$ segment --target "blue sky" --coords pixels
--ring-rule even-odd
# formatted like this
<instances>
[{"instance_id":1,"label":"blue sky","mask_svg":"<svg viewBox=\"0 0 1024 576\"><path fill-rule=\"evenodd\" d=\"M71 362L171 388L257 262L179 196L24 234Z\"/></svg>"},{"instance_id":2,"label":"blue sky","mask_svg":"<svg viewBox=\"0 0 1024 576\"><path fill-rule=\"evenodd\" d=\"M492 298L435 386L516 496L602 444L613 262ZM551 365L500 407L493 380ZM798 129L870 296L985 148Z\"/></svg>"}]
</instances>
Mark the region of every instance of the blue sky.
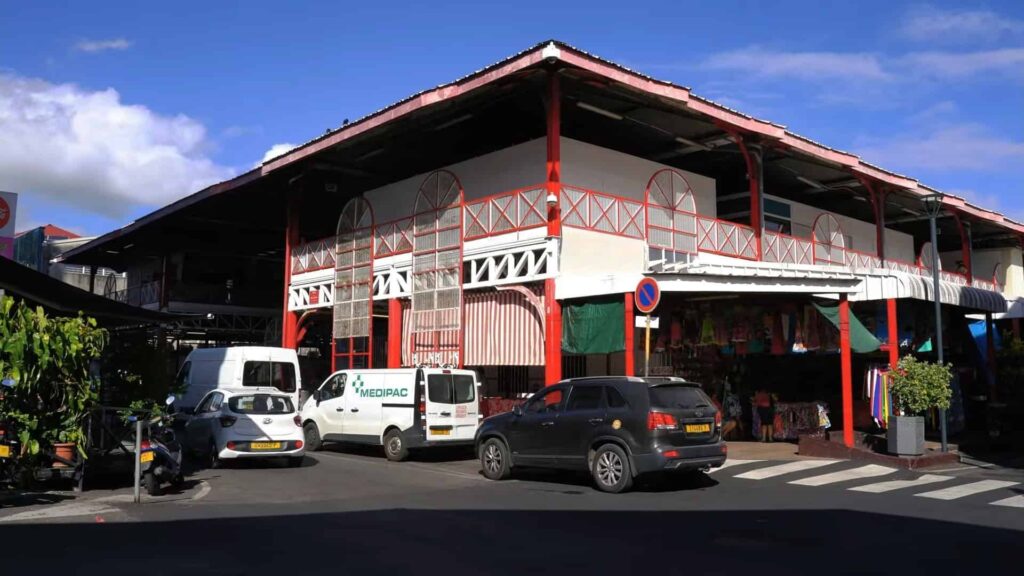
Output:
<instances>
[{"instance_id":1,"label":"blue sky","mask_svg":"<svg viewBox=\"0 0 1024 576\"><path fill-rule=\"evenodd\" d=\"M861 154L865 159L1024 220L1024 2L683 2L516 2L500 7L480 2L125 2L29 2L0 0L0 179L0 189L20 192L18 229L49 222L90 234L102 233L181 196L252 167L275 145L301 142L415 92L454 79L547 38L557 38L640 71L693 88L694 92L789 128L828 145Z\"/></svg>"}]
</instances>

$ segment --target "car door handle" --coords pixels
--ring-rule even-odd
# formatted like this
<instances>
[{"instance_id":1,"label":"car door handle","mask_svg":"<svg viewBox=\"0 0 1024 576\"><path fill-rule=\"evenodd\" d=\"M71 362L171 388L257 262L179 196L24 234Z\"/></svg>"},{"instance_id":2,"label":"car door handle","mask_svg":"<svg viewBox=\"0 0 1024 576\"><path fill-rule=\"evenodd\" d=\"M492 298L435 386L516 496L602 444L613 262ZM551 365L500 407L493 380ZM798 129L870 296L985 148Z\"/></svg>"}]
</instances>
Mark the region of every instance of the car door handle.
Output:
<instances>
[{"instance_id":1,"label":"car door handle","mask_svg":"<svg viewBox=\"0 0 1024 576\"><path fill-rule=\"evenodd\" d=\"M546 421L539 424L542 426L552 426L554 425L554 421Z\"/></svg>"},{"instance_id":2,"label":"car door handle","mask_svg":"<svg viewBox=\"0 0 1024 576\"><path fill-rule=\"evenodd\" d=\"M340 408L336 408L336 411L341 412L345 411L343 407Z\"/></svg>"},{"instance_id":3,"label":"car door handle","mask_svg":"<svg viewBox=\"0 0 1024 576\"><path fill-rule=\"evenodd\" d=\"M589 424L596 425L604 422L604 418L593 418L588 420Z\"/></svg>"},{"instance_id":4,"label":"car door handle","mask_svg":"<svg viewBox=\"0 0 1024 576\"><path fill-rule=\"evenodd\" d=\"M442 412L441 411L440 416L445 417L449 417L451 416L451 412Z\"/></svg>"},{"instance_id":5,"label":"car door handle","mask_svg":"<svg viewBox=\"0 0 1024 576\"><path fill-rule=\"evenodd\" d=\"M357 408L352 408L350 411L354 413L357 412L359 412L359 409Z\"/></svg>"}]
</instances>

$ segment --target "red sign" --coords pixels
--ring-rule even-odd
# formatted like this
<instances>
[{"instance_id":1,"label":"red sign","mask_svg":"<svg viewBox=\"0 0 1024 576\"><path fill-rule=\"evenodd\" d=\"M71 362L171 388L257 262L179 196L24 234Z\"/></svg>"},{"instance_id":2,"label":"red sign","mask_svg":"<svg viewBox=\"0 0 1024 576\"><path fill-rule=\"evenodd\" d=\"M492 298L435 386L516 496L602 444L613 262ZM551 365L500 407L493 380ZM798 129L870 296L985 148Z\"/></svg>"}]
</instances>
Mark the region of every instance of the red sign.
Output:
<instances>
[{"instance_id":1,"label":"red sign","mask_svg":"<svg viewBox=\"0 0 1024 576\"><path fill-rule=\"evenodd\" d=\"M310 289L309 294L309 301L310 305L315 305L319 303L319 293L318 289Z\"/></svg>"},{"instance_id":2,"label":"red sign","mask_svg":"<svg viewBox=\"0 0 1024 576\"><path fill-rule=\"evenodd\" d=\"M0 228L5 227L8 223L11 217L11 210L9 204L0 196Z\"/></svg>"},{"instance_id":3,"label":"red sign","mask_svg":"<svg viewBox=\"0 0 1024 576\"><path fill-rule=\"evenodd\" d=\"M660 301L660 289L657 282L654 278L644 277L638 284L635 290L634 295L635 304L638 311L643 314L650 314L657 306Z\"/></svg>"}]
</instances>

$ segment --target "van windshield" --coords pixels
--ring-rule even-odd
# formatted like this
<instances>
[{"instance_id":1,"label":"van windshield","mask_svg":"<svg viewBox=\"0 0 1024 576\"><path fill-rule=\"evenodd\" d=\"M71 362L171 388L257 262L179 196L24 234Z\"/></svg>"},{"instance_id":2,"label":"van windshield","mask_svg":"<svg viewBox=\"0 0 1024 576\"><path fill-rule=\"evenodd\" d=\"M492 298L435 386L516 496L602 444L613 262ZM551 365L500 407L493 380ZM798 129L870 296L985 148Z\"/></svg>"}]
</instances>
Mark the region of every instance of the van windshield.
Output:
<instances>
[{"instance_id":1,"label":"van windshield","mask_svg":"<svg viewBox=\"0 0 1024 576\"><path fill-rule=\"evenodd\" d=\"M230 399L228 403L231 411L238 414L252 414L261 415L288 414L295 411L290 398L284 396L280 396L267 394L253 394L251 395L245 395L235 396Z\"/></svg>"},{"instance_id":2,"label":"van windshield","mask_svg":"<svg viewBox=\"0 0 1024 576\"><path fill-rule=\"evenodd\" d=\"M474 376L464 374L432 374L427 377L428 397L431 402L446 404L460 404L474 401L476 389Z\"/></svg>"},{"instance_id":3,"label":"van windshield","mask_svg":"<svg viewBox=\"0 0 1024 576\"><path fill-rule=\"evenodd\" d=\"M293 363L283 362L255 361L245 361L243 369L243 386L250 387L273 387L284 392L294 392L296 387L295 369Z\"/></svg>"},{"instance_id":4,"label":"van windshield","mask_svg":"<svg viewBox=\"0 0 1024 576\"><path fill-rule=\"evenodd\" d=\"M649 387L651 407L668 408L681 408L686 409L711 406L711 402L704 392L698 388L693 386L667 385Z\"/></svg>"}]
</instances>

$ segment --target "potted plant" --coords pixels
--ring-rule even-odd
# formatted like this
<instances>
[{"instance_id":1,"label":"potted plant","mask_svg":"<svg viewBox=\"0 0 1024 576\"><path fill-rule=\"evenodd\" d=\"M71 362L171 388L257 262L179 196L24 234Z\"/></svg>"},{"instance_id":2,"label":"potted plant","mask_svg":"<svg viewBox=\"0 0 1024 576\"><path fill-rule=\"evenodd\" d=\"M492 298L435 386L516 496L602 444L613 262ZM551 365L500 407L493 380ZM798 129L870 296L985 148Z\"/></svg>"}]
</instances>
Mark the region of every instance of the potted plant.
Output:
<instances>
[{"instance_id":1,"label":"potted plant","mask_svg":"<svg viewBox=\"0 0 1024 576\"><path fill-rule=\"evenodd\" d=\"M899 362L893 374L891 390L896 415L890 418L887 436L889 452L898 455L920 455L924 453L924 412L934 408L946 409L950 406L951 390L949 385L952 378L951 366L918 360L911 356L904 356Z\"/></svg>"}]
</instances>

